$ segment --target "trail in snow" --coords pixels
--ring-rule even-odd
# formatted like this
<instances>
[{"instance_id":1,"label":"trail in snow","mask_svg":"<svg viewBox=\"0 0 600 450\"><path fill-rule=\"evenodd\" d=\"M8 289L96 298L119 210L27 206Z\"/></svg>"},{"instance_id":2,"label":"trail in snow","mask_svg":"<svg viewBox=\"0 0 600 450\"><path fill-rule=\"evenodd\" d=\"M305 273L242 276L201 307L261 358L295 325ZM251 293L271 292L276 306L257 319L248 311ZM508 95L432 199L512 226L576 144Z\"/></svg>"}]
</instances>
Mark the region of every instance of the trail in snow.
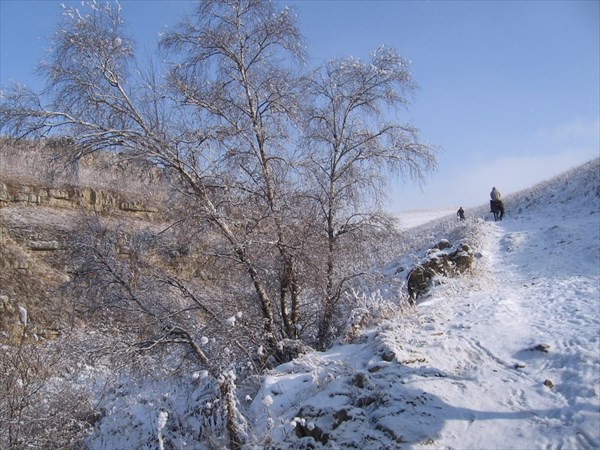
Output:
<instances>
[{"instance_id":1,"label":"trail in snow","mask_svg":"<svg viewBox=\"0 0 600 450\"><path fill-rule=\"evenodd\" d=\"M326 351L305 354L258 377L242 380L238 386L240 409L250 424L244 450L305 449L448 449L588 450L600 448L600 158L560 176L505 198L506 220L491 223L487 205L466 211L468 221L457 224L455 212L403 232L402 253L383 268L374 269L381 282L374 293L371 286L357 286L371 312L369 319L378 324L369 329L359 328L349 342ZM102 418L89 442L90 448L153 448L156 444L158 410L170 413L162 432L166 446L201 449L218 446L210 430L201 426L214 420L215 429L224 429L219 417L213 415L214 399L204 388L202 377L195 373L189 378L132 384L127 378L105 396ZM442 238L455 245L467 242L477 254L472 274L444 280L408 314L389 307L411 268ZM78 378L102 379L105 367L79 373Z\"/></svg>"},{"instance_id":2,"label":"trail in snow","mask_svg":"<svg viewBox=\"0 0 600 450\"><path fill-rule=\"evenodd\" d=\"M306 354L259 377L244 379L237 388L240 407L249 424L244 450L305 449L451 449L586 450L600 447L600 159L505 199L506 221L491 223L487 205L466 211L468 220L458 224L454 213L403 232L402 253L383 268L375 269L382 282L373 293L371 285L357 287L371 310L370 320L378 323L370 329L360 328L347 343L326 351ZM157 410L169 412L169 421L162 431L165 440L175 447L208 448L209 432L201 428L198 415L213 410L213 399L202 386L202 378L195 375L186 383L157 380L141 385L120 384L105 402L105 413L94 439L90 439L90 448L151 448L156 442ZM469 243L477 257L471 274L440 281L411 313L389 307L411 268L442 238L454 244Z\"/></svg>"},{"instance_id":3,"label":"trail in snow","mask_svg":"<svg viewBox=\"0 0 600 450\"><path fill-rule=\"evenodd\" d=\"M432 329L432 335L444 336L444 352L461 360L462 390L458 391L440 387L456 414L441 414L447 423L435 444L455 448L599 448L598 376L600 368L598 356L598 275L594 267L582 267L586 260L573 253L573 242L561 246L567 236L552 236L548 231L548 223L543 221L508 221L495 225L489 262L492 278L491 288L462 299L438 299L423 313L435 319L438 326ZM447 360L437 362L448 369L452 362ZM436 352L434 346L422 351L430 355ZM568 230L563 226L551 226L550 230ZM442 385L449 383L443 379L435 382Z\"/></svg>"}]
</instances>

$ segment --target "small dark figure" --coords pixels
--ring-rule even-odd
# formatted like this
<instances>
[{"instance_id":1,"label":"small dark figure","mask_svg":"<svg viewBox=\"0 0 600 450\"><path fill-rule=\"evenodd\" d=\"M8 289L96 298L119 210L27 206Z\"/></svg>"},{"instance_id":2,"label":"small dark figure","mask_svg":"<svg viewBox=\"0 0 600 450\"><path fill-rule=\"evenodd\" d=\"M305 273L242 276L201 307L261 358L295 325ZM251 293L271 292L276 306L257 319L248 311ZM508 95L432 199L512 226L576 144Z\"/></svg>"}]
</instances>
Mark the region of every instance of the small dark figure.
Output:
<instances>
[{"instance_id":1,"label":"small dark figure","mask_svg":"<svg viewBox=\"0 0 600 450\"><path fill-rule=\"evenodd\" d=\"M457 216L460 221L464 221L465 220L464 211L462 207L462 205L457 212Z\"/></svg>"},{"instance_id":2,"label":"small dark figure","mask_svg":"<svg viewBox=\"0 0 600 450\"><path fill-rule=\"evenodd\" d=\"M504 213L504 206L502 201L500 192L498 191L496 187L493 187L489 197L491 197L490 204L490 209L494 216L495 221L503 219Z\"/></svg>"}]
</instances>

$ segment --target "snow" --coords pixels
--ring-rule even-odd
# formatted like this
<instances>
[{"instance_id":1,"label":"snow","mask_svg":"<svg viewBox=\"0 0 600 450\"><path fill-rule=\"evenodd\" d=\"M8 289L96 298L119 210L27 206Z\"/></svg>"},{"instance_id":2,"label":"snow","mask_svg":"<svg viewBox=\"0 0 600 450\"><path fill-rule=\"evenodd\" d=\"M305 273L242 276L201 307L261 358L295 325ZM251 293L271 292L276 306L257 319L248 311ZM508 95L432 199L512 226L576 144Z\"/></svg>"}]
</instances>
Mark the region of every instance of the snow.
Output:
<instances>
[{"instance_id":1,"label":"snow","mask_svg":"<svg viewBox=\"0 0 600 450\"><path fill-rule=\"evenodd\" d=\"M24 306L20 305L18 305L18 307L20 322L25 326L27 326L28 318L28 314L27 310Z\"/></svg>"},{"instance_id":2,"label":"snow","mask_svg":"<svg viewBox=\"0 0 600 450\"><path fill-rule=\"evenodd\" d=\"M419 226L436 219L443 217L450 216L455 220L458 208L443 207L443 208L424 209L405 211L397 215L400 229L407 230Z\"/></svg>"},{"instance_id":3,"label":"snow","mask_svg":"<svg viewBox=\"0 0 600 450\"><path fill-rule=\"evenodd\" d=\"M164 443L162 435L162 431L165 427L167 423L168 417L168 413L164 412L166 411L161 411L158 415L157 422L158 444L159 450L164 450Z\"/></svg>"},{"instance_id":4,"label":"snow","mask_svg":"<svg viewBox=\"0 0 600 450\"><path fill-rule=\"evenodd\" d=\"M527 191L506 198L507 219L496 223L475 217L485 216L485 207L467 211L467 223L449 225L446 219L428 225L427 234L448 231L448 227L467 227L477 237L480 256L473 274L451 279L436 288L417 306L417 313L390 320L364 334L362 342L337 346L326 352L305 355L272 371L264 380L250 411L258 433L278 448L310 448L309 442L319 448L351 448L522 449L545 448L589 449L600 447L600 203L599 160ZM313 424L299 431L301 421ZM272 404L265 410L264 398Z\"/></svg>"},{"instance_id":5,"label":"snow","mask_svg":"<svg viewBox=\"0 0 600 450\"><path fill-rule=\"evenodd\" d=\"M231 327L235 326L236 322L236 316L232 316L225 320L225 322L226 324Z\"/></svg>"},{"instance_id":6,"label":"snow","mask_svg":"<svg viewBox=\"0 0 600 450\"><path fill-rule=\"evenodd\" d=\"M448 279L444 278L411 310L385 315L386 319L324 352L311 352L266 373L258 381L238 386L239 407L251 429L244 450L275 449L600 449L600 159L504 199L507 214L502 222L493 222L487 206L466 210L467 221L457 223L454 209L423 214L417 224L403 231L407 251L386 267L380 291L356 294L378 302L365 302L364 309L392 300L407 276L408 265L418 262L432 245L446 238L452 245L464 240L474 249L476 257L471 273ZM174 383L160 377L142 384L124 383L104 400L104 416L88 444L90 448L156 448L157 443L166 448L226 448L227 441L216 433L224 427L208 418L218 403L203 372L195 372L184 382ZM235 325L236 315L227 320Z\"/></svg>"}]
</instances>

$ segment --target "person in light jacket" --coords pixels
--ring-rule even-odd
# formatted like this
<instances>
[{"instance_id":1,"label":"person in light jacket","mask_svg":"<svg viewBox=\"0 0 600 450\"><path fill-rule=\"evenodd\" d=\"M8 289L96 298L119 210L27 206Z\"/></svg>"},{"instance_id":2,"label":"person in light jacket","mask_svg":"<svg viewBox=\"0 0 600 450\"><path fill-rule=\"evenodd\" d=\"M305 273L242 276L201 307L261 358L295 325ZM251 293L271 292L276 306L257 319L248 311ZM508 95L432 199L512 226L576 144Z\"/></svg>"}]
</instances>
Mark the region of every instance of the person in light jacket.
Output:
<instances>
[{"instance_id":1,"label":"person in light jacket","mask_svg":"<svg viewBox=\"0 0 600 450\"><path fill-rule=\"evenodd\" d=\"M498 191L496 187L493 187L491 192L490 194L491 200L496 201L501 201L501 195L500 191Z\"/></svg>"}]
</instances>

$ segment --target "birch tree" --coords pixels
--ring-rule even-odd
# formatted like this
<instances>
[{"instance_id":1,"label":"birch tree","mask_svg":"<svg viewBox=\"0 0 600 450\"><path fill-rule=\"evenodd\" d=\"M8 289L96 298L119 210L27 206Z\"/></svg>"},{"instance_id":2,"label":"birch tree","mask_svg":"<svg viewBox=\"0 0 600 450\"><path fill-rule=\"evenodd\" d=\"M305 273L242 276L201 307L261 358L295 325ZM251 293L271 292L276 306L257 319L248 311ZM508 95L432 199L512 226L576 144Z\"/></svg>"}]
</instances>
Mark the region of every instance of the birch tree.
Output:
<instances>
[{"instance_id":1,"label":"birch tree","mask_svg":"<svg viewBox=\"0 0 600 450\"><path fill-rule=\"evenodd\" d=\"M390 111L406 105L414 87L406 62L392 49L377 49L369 61L335 60L309 75L303 74L304 47L293 12L266 0L208 0L196 3L193 12L159 39L167 65L140 64L122 18L119 4L90 3L80 9L66 8L58 29L52 38L53 50L38 69L47 84L40 94L17 84L4 92L0 106L1 130L15 136L64 136L74 143L75 158L104 149L131 159L142 159L164 172L176 187L179 214L171 225L192 235L208 228L214 237L211 252L231 264L227 266L236 281L238 309L251 312L258 326L256 346L265 346L275 362L287 359L280 344L288 339L299 339L324 349L335 335L334 319L343 292L361 271L343 262L364 257L350 252L353 243L364 240L370 229L392 230L391 222L379 206L389 176L401 175L418 180L434 165L434 148L419 142L416 128L387 119ZM206 309L210 299L195 294L188 283L171 273L153 277L167 282L179 300L193 301L194 308ZM124 276L116 282L118 297L140 305L155 298L130 289L134 280ZM194 352L194 333L172 333L161 341L184 337ZM156 310L143 307L138 312L160 324ZM123 266L116 266L106 275L113 278ZM91 258L97 249L83 246ZM174 319L178 309L166 308Z\"/></svg>"},{"instance_id":2,"label":"birch tree","mask_svg":"<svg viewBox=\"0 0 600 450\"><path fill-rule=\"evenodd\" d=\"M38 69L47 84L42 94L16 84L4 92L0 109L2 131L17 137L64 136L73 140L78 152L74 157L106 149L131 158L144 158L168 173L182 195L195 207L181 222L206 222L221 239L216 248L222 257L235 259L254 290L250 296L242 286L239 291L240 310L259 311L258 322L262 327L256 347L264 346L268 353L281 360L279 341L285 336L297 336L292 322L298 310L298 291L295 286L293 246L283 220L288 202L284 195L290 181L290 161L284 150L289 134L288 127L297 111L292 73L285 68L289 58L300 54L299 36L292 17L286 10L278 11L270 1L219 1L199 2L193 14L162 39L163 48L174 51L184 59L173 61L167 88L148 66L142 67L136 60L133 41L128 37L119 4L88 3L80 9L66 7L57 31L52 38L53 50ZM138 286L137 268L120 262L112 249L99 253L107 242L83 243L81 256L93 267L80 273L80 280L85 283L86 274L100 274L111 291L106 306L122 305L153 325L151 346L163 343L188 345L200 364L214 368L198 343L200 337L186 320L190 306L206 312L206 304L175 276L161 278L179 298L168 306L151 286ZM228 424L232 448L240 446L242 433L233 422ZM223 384L224 404L231 406L231 388ZM278 304L273 300L276 293L282 297ZM160 282L161 277L155 276L152 283ZM232 408L226 415L234 417Z\"/></svg>"},{"instance_id":3,"label":"birch tree","mask_svg":"<svg viewBox=\"0 0 600 450\"><path fill-rule=\"evenodd\" d=\"M192 15L163 37L161 44L174 58L167 85L159 83L154 72L142 69L135 58L133 42L127 35L119 4L88 3L86 11L66 7L58 30L53 36L54 50L38 70L46 81L46 89L41 96L22 86L14 86L4 94L1 110L3 129L16 136L66 135L72 138L79 150L79 155L105 149L152 161L160 168L173 174L182 192L193 201L195 212L190 216L209 223L229 246L227 258L235 258L246 273L254 289L254 295L247 300L259 303L265 338L274 352L281 337L297 337L293 323L299 315L298 290L295 278L293 248L284 219L290 185L290 155L285 153L290 124L297 112L293 74L286 63L301 56L300 40L293 17L287 10L277 11L269 1L201 1Z\"/></svg>"},{"instance_id":4,"label":"birch tree","mask_svg":"<svg viewBox=\"0 0 600 450\"><path fill-rule=\"evenodd\" d=\"M266 333L278 333L289 338L296 338L300 304L295 249L299 244L289 217L291 201L297 186L291 142L294 122L299 115L298 63L303 61L302 41L291 12L286 9L276 11L272 3L256 0L209 0L198 3L193 14L178 25L174 31L166 33L161 40L162 47L179 59L170 72L169 83L180 102L202 117L208 145L214 150L218 166L227 168L227 181L222 206L234 212L236 220L247 233L243 236L227 236L241 262L247 266L261 303ZM273 247L275 260L269 269L276 273L278 287L270 292L265 288L264 272L260 274L254 255L265 252L260 248Z\"/></svg>"},{"instance_id":5,"label":"birch tree","mask_svg":"<svg viewBox=\"0 0 600 450\"><path fill-rule=\"evenodd\" d=\"M325 280L320 307L318 331L318 348L324 348L331 338L332 320L342 293L350 280L358 275L342 265L342 250L340 243L342 239L357 239L371 228L391 227L390 218L381 212L381 201L385 196L387 182L391 176L403 175L418 180L435 165L435 148L419 142L417 130L412 126L385 119L408 103L408 97L415 87L406 62L394 49L382 47L372 53L369 60L364 62L357 59L333 60L315 72L308 82L307 92L310 97L310 106L306 109L305 138L310 151L307 160L305 176L311 181L312 197L318 206L320 233L326 243L326 254L323 271Z\"/></svg>"}]
</instances>

